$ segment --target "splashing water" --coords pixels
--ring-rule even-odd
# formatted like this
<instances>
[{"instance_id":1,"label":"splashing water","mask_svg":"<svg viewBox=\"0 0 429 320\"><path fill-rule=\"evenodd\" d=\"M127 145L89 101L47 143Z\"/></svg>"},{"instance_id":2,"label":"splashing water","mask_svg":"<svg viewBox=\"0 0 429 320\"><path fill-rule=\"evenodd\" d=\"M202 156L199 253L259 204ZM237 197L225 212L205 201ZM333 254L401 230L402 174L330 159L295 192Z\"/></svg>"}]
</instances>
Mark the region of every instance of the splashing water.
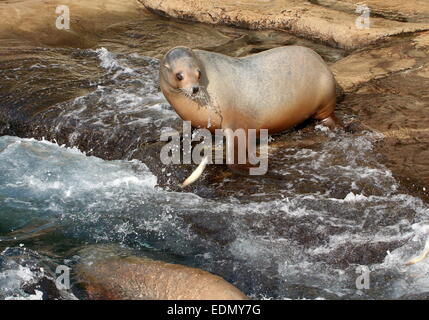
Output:
<instances>
[{"instance_id":1,"label":"splashing water","mask_svg":"<svg viewBox=\"0 0 429 320\"><path fill-rule=\"evenodd\" d=\"M405 268L404 263L423 248L428 232L427 221L429 210L420 200L407 195L395 193L395 180L380 164L378 169L362 166L358 158L347 167L340 164L313 178L320 179L334 173L339 179L330 182L350 189L368 179L377 186L373 195L350 191L343 199L332 197L329 191L299 194L292 188L286 188L289 195L274 201L240 203L237 199L221 200L206 200L190 193L167 192L156 186L156 179L142 162L136 161L105 161L95 157L89 157L76 149L61 147L50 142L12 137L0 137L0 174L3 178L0 184L0 211L2 222L1 241L11 242L9 234L19 229L28 228L36 220L54 224L63 233L64 241L70 238L93 242L114 242L133 247L149 247L178 256L189 264L220 274L254 297L277 298L358 297L367 295L355 288L356 270L357 265L368 265L375 284L371 294L381 297L395 298L408 294L425 292L427 288L427 261ZM283 150L289 158L300 158L299 165L320 169L319 161L326 161L331 151L327 142L324 151L316 155L309 150ZM370 138L361 137L358 148L361 152L370 147ZM284 171L299 170L298 162ZM342 137L344 146L352 140ZM386 273L391 280L383 284Z\"/></svg>"}]
</instances>

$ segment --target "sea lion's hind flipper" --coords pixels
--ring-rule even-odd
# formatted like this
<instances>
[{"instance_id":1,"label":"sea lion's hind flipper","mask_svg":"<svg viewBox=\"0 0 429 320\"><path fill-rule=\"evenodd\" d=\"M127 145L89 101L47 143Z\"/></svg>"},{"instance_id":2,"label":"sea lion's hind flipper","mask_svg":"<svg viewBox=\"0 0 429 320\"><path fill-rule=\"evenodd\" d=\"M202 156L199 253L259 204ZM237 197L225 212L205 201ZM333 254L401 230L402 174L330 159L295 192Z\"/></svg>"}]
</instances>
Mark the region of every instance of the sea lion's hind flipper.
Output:
<instances>
[{"instance_id":1,"label":"sea lion's hind flipper","mask_svg":"<svg viewBox=\"0 0 429 320\"><path fill-rule=\"evenodd\" d=\"M313 118L319 121L322 125L327 127L332 130L340 128L341 129L345 128L344 127L341 121L335 116L334 112L336 104L336 100L334 95L333 97L326 102L321 105L317 111L312 117Z\"/></svg>"},{"instance_id":2,"label":"sea lion's hind flipper","mask_svg":"<svg viewBox=\"0 0 429 320\"><path fill-rule=\"evenodd\" d=\"M320 120L320 123L324 126L328 127L331 130L340 129L344 129L344 126L340 120L332 113L330 116Z\"/></svg>"}]
</instances>

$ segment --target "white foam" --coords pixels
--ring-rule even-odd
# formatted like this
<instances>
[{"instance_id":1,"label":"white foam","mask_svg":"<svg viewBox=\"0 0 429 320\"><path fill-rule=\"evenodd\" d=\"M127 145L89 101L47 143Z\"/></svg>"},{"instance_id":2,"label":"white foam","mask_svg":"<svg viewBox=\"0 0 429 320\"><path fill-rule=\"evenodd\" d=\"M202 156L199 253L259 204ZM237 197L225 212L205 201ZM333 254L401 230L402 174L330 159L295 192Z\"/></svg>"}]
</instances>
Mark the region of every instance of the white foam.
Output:
<instances>
[{"instance_id":1,"label":"white foam","mask_svg":"<svg viewBox=\"0 0 429 320\"><path fill-rule=\"evenodd\" d=\"M124 66L117 58L116 60L116 55L113 53L108 51L106 48L102 47L94 51L97 53L98 57L100 60L100 65L104 68L108 70L109 72L116 71L118 71L117 72L113 78L115 78L122 73L127 73L131 74L135 71L127 66Z\"/></svg>"},{"instance_id":2,"label":"white foam","mask_svg":"<svg viewBox=\"0 0 429 320\"><path fill-rule=\"evenodd\" d=\"M349 192L345 198L344 197L344 201L348 202L352 202L365 201L369 199L365 196L361 194L354 194L353 192Z\"/></svg>"}]
</instances>

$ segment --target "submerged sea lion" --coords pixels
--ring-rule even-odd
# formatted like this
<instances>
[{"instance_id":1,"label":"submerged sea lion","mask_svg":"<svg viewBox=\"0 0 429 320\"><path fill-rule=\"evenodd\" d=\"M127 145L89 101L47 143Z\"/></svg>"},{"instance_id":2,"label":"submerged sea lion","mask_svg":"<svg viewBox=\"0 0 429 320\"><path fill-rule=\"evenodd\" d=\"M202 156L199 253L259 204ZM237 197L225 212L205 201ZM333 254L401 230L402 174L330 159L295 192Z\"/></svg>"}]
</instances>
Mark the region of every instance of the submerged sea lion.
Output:
<instances>
[{"instance_id":1,"label":"submerged sea lion","mask_svg":"<svg viewBox=\"0 0 429 320\"><path fill-rule=\"evenodd\" d=\"M113 245L92 245L82 249L79 253L80 261L74 268L77 280L85 289L90 299L111 299L116 300L120 299L145 300L248 300L247 296L234 286L220 277L203 270L156 260L143 256L135 256L123 248Z\"/></svg>"},{"instance_id":2,"label":"submerged sea lion","mask_svg":"<svg viewBox=\"0 0 429 320\"><path fill-rule=\"evenodd\" d=\"M336 120L333 114L336 102L336 83L333 75L321 57L311 49L299 46L285 46L240 58L235 58L216 53L182 47L176 47L167 52L160 64L160 84L163 94L182 119L191 122L192 126L197 128L220 129L254 129L258 132L262 129L268 129L269 133L279 132L297 125L311 117L330 127L335 127ZM234 147L227 139L227 151Z\"/></svg>"}]
</instances>

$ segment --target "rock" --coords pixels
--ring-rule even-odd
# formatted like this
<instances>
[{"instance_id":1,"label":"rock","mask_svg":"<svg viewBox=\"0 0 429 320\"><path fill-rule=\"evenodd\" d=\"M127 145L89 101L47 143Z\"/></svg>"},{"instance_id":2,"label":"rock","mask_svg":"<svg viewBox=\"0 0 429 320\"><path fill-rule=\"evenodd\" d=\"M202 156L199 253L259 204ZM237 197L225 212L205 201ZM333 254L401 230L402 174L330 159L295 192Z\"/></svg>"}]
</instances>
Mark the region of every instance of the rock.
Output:
<instances>
[{"instance_id":1,"label":"rock","mask_svg":"<svg viewBox=\"0 0 429 320\"><path fill-rule=\"evenodd\" d=\"M429 33L426 32L417 36L385 48L370 50L353 54L346 58L350 65L343 61L333 66L340 80L347 89L351 91L340 104L339 108L348 114L354 114L367 129L384 134L383 143L379 143L376 150L384 156L384 163L410 192L424 199L429 200L429 189L428 185L429 177L429 132L428 128L429 116L427 109L429 102L429 45L428 41ZM360 75L355 71L362 70ZM394 56L401 59L393 60Z\"/></svg>"},{"instance_id":2,"label":"rock","mask_svg":"<svg viewBox=\"0 0 429 320\"><path fill-rule=\"evenodd\" d=\"M0 22L0 38L27 40L32 43L42 43L46 45L61 46L77 46L83 48L91 47L95 44L97 35L101 32L109 25L134 17L140 16L143 7L135 1L131 0L120 1L110 0L97 0L93 1L75 0L61 0L45 1L33 0L31 1L2 1L0 4L0 15L2 18ZM56 28L56 20L60 14L56 14L56 8L61 5L69 6L70 18L70 30L60 30Z\"/></svg>"},{"instance_id":3,"label":"rock","mask_svg":"<svg viewBox=\"0 0 429 320\"><path fill-rule=\"evenodd\" d=\"M427 48L425 51L424 46L427 46L428 31L417 36L393 40L380 46L374 46L354 52L330 66L339 85L347 92L351 92L355 90L362 84L374 79L385 77L392 73L405 71L415 68L420 68L426 60L422 61L427 55Z\"/></svg>"},{"instance_id":4,"label":"rock","mask_svg":"<svg viewBox=\"0 0 429 320\"><path fill-rule=\"evenodd\" d=\"M302 0L276 0L255 2L249 0L237 2L217 0L138 0L148 9L159 14L182 19L214 24L223 24L254 29L280 29L287 30L295 34L306 38L324 42L332 46L348 49L354 49L363 47L375 41L390 36L410 32L429 30L429 22L425 19L421 22L413 22L407 23L375 17L370 17L370 28L366 29L357 28L355 24L358 14L353 12L337 11L336 7L330 8L317 5L317 1L310 2ZM419 9L419 3L414 1L414 5L408 5L408 12ZM380 2L386 8L390 1Z\"/></svg>"},{"instance_id":5,"label":"rock","mask_svg":"<svg viewBox=\"0 0 429 320\"><path fill-rule=\"evenodd\" d=\"M241 291L218 276L199 269L153 260L149 258L129 255L124 256L123 250L119 251L117 247L107 246L88 246L79 253L81 260L75 269L77 277L82 283L91 299L133 299L156 300L241 300L248 299Z\"/></svg>"},{"instance_id":6,"label":"rock","mask_svg":"<svg viewBox=\"0 0 429 320\"><path fill-rule=\"evenodd\" d=\"M361 4L363 3L368 6L371 10L372 15L391 20L407 22L429 22L429 8L426 0L412 0L408 1L398 0L367 0L363 2L359 0L311 0L311 2L323 6L350 13L355 12L356 4Z\"/></svg>"},{"instance_id":7,"label":"rock","mask_svg":"<svg viewBox=\"0 0 429 320\"><path fill-rule=\"evenodd\" d=\"M0 135L10 135L11 133L9 124L8 120L4 114L0 113Z\"/></svg>"}]
</instances>

